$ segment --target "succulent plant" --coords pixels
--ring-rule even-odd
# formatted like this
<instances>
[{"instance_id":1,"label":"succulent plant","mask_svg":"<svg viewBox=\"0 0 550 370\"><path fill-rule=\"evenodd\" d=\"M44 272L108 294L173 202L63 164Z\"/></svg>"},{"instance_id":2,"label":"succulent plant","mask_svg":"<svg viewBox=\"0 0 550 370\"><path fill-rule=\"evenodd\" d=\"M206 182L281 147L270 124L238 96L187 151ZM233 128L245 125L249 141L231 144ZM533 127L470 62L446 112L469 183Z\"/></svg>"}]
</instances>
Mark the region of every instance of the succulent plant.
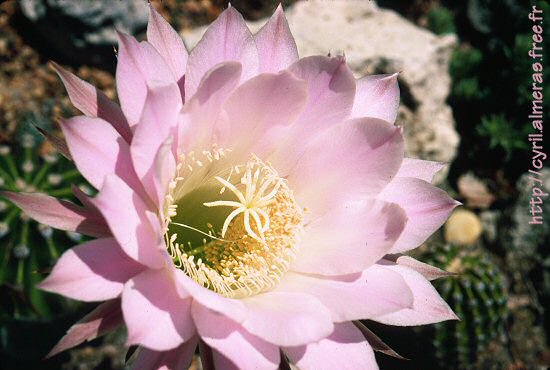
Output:
<instances>
[{"instance_id":1,"label":"succulent plant","mask_svg":"<svg viewBox=\"0 0 550 370\"><path fill-rule=\"evenodd\" d=\"M67 233L56 230L32 220L6 199L0 196L0 299L3 303L0 309L0 314L18 317L34 317L47 316L56 311L60 300L42 292L34 287L43 277L43 270L48 269L64 250L81 239L81 235L76 233ZM58 154L48 142L44 141L39 133L29 125L22 125L13 144L0 144L0 189L8 191L38 192L65 198L72 198L71 184L80 184L81 190L87 192L91 189L86 185L72 163Z\"/></svg>"},{"instance_id":2,"label":"succulent plant","mask_svg":"<svg viewBox=\"0 0 550 370\"><path fill-rule=\"evenodd\" d=\"M443 367L447 369L450 363L456 368L463 369L471 369L473 365L478 359L480 353L486 349L488 344L494 341L502 340L505 336L504 331L504 325L507 314L506 304L507 300L503 279L499 270L486 253L478 249L472 249L449 244L434 246L428 253L423 256L423 261L457 274L452 276L435 281L435 286L442 296L449 304L461 320L440 323L433 326L433 342L436 357Z\"/></svg>"}]
</instances>

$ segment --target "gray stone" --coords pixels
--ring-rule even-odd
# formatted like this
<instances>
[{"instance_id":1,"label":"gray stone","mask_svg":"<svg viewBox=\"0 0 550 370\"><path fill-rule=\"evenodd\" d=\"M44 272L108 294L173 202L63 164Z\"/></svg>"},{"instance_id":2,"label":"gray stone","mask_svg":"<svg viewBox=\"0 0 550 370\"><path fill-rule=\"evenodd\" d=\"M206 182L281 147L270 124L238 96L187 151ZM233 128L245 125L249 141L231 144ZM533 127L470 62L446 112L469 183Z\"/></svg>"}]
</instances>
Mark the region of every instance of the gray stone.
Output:
<instances>
[{"instance_id":1,"label":"gray stone","mask_svg":"<svg viewBox=\"0 0 550 370\"><path fill-rule=\"evenodd\" d=\"M36 38L38 43L44 41L69 62L91 64L104 64L112 62L113 56L113 46L117 46L116 29L131 34L142 31L146 28L149 13L148 4L143 0L81 0L77 1L65 0L19 0L21 11L35 31L31 36Z\"/></svg>"},{"instance_id":2,"label":"gray stone","mask_svg":"<svg viewBox=\"0 0 550 370\"><path fill-rule=\"evenodd\" d=\"M537 255L538 246L549 245L544 243L550 242L550 197L541 197L544 203L538 204L542 209L542 213L537 214L543 216L544 221L538 225L528 223L533 219L531 213L530 215L533 186L537 186L547 193L550 191L550 169L545 168L540 171L542 184L536 183L531 179L532 175L527 173L521 176L516 184L516 188L519 192L518 199L511 211L511 227L506 229L503 234L502 243L507 243L503 246L509 251L516 252L523 256L528 260L534 262L539 262L540 256Z\"/></svg>"},{"instance_id":3,"label":"gray stone","mask_svg":"<svg viewBox=\"0 0 550 370\"><path fill-rule=\"evenodd\" d=\"M357 77L367 74L401 72L399 78L402 102L397 122L404 126L407 156L449 163L455 158L460 138L454 128L454 121L451 109L446 103L451 81L448 72L448 62L457 38L453 35L439 36L416 26L393 11L381 9L372 1L312 1L297 2L285 12L297 44L300 56L335 54L345 53L346 59ZM182 33L187 46L194 46L203 35L205 27ZM266 20L248 24L253 32L257 31ZM446 174L439 174L440 181Z\"/></svg>"}]
</instances>

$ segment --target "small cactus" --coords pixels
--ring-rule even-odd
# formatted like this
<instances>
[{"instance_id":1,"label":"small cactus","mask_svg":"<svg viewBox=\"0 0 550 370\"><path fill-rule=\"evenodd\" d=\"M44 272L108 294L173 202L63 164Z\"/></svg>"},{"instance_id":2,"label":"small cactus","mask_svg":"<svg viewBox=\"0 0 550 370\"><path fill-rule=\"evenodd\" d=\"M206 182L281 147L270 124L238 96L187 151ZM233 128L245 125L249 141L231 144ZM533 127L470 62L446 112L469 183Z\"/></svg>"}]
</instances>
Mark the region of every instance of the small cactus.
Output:
<instances>
[{"instance_id":1,"label":"small cactus","mask_svg":"<svg viewBox=\"0 0 550 370\"><path fill-rule=\"evenodd\" d=\"M433 283L445 301L449 303L460 320L441 323L434 325L433 342L436 357L443 368L448 368L452 364L452 368L465 369L471 369L490 342L504 338L504 324L507 314L506 303L507 299L502 276L498 269L485 253L480 250L469 249L450 244L435 247L423 257L423 261L456 274L455 276L439 279Z\"/></svg>"},{"instance_id":2,"label":"small cactus","mask_svg":"<svg viewBox=\"0 0 550 370\"><path fill-rule=\"evenodd\" d=\"M25 215L21 210L6 199L0 196L0 299L3 303L0 311L0 315L8 315L17 317L28 316L35 317L52 315L52 307L58 309L59 305L51 306L57 299L51 295L46 295L34 287L42 279L44 270L49 268L65 249L80 240L81 236L75 233L66 233L35 222ZM79 186L85 192L92 191L84 182L72 163L57 153L32 127L21 125L22 127L16 137L16 145L0 144L0 190L26 192L39 192L59 197L72 198L71 184L83 184Z\"/></svg>"}]
</instances>

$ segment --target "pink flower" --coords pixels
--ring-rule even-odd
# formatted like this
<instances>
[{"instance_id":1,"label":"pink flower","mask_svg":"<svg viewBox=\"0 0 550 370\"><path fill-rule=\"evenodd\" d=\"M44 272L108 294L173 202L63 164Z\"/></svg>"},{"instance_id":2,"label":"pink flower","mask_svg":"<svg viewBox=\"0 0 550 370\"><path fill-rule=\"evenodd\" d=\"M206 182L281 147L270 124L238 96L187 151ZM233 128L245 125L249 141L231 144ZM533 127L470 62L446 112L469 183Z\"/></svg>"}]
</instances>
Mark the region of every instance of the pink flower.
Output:
<instances>
[{"instance_id":1,"label":"pink flower","mask_svg":"<svg viewBox=\"0 0 550 370\"><path fill-rule=\"evenodd\" d=\"M188 365L199 342L204 362L218 369L277 369L282 359L296 364L300 369L377 369L372 347L373 334L355 320L368 319L391 325L419 325L457 318L428 281L445 273L401 254L422 244L444 221L457 203L429 183L441 165L404 157L402 130L394 125L399 99L396 75L370 76L355 80L343 57L316 56L298 59L296 46L280 7L258 34L252 36L238 11L229 7L210 27L199 44L189 54L177 33L152 9L145 43L120 33L116 79L121 108L89 84L57 66L73 104L85 114L61 122L71 156L82 174L100 193L92 199L74 189L83 207L39 194L5 194L33 218L57 228L75 231L99 238L66 251L40 288L82 301L106 301L73 327L52 351L52 355L124 324L128 331L128 344L142 347L133 366L137 369L181 369Z\"/></svg>"}]
</instances>

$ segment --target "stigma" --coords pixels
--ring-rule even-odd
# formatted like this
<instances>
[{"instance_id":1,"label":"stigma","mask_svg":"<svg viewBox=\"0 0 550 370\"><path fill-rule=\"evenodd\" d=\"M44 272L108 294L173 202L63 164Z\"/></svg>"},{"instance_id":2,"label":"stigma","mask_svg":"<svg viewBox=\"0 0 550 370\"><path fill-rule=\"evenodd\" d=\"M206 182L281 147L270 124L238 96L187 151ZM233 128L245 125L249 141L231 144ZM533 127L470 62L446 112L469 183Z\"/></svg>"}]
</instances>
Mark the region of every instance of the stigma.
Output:
<instances>
[{"instance_id":1,"label":"stigma","mask_svg":"<svg viewBox=\"0 0 550 370\"><path fill-rule=\"evenodd\" d=\"M251 154L245 163L232 165L232 160L226 156L227 152L215 148L211 151L202 153L204 158L196 158L195 154L180 157L175 176L169 187L165 209L165 239L168 251L175 265L199 284L229 298L244 298L270 290L276 287L296 257L298 242L303 226L303 209L299 207L286 180L280 177L272 166Z\"/></svg>"}]
</instances>

